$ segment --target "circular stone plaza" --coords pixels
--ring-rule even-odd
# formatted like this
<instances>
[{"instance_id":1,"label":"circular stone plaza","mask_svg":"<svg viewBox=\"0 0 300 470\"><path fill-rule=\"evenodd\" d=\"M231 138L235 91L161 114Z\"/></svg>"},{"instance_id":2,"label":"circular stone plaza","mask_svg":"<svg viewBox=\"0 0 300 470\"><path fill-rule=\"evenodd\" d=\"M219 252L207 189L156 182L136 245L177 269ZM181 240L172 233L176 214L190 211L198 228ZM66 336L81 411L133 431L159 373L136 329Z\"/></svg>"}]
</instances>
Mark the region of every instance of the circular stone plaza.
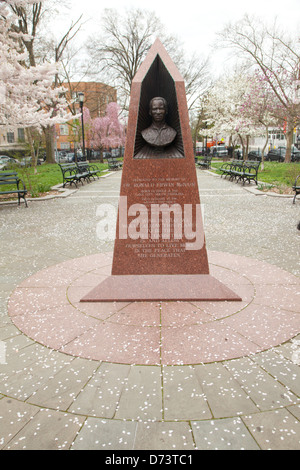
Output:
<instances>
[{"instance_id":1,"label":"circular stone plaza","mask_svg":"<svg viewBox=\"0 0 300 470\"><path fill-rule=\"evenodd\" d=\"M253 184L243 186L202 170L197 170L208 256L211 274L241 297L242 302L182 302L170 301L81 303L81 299L110 275L114 243L98 237L99 205L110 204L112 219L117 211L122 171L108 173L94 182L38 200L28 200L28 208L12 203L0 203L1 260L0 297L0 449L5 450L166 450L277 450L300 449L300 383L299 376L300 352L299 231L296 226L300 220L300 200L292 205L292 197L260 193Z\"/></svg>"}]
</instances>

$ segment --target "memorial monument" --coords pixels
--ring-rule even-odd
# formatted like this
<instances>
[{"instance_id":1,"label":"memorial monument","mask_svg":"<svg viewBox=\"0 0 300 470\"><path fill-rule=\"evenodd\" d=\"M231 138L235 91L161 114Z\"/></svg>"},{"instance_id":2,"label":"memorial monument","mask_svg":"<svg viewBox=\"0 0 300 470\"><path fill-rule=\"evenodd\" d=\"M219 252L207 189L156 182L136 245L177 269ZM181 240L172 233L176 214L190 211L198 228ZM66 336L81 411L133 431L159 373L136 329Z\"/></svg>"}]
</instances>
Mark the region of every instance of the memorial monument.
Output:
<instances>
[{"instance_id":1,"label":"memorial monument","mask_svg":"<svg viewBox=\"0 0 300 470\"><path fill-rule=\"evenodd\" d=\"M159 39L157 38L132 82L127 135L125 150L112 269L111 275L80 301L84 302L124 301L205 300L242 300L232 290L210 275L196 172L184 81Z\"/></svg>"}]
</instances>

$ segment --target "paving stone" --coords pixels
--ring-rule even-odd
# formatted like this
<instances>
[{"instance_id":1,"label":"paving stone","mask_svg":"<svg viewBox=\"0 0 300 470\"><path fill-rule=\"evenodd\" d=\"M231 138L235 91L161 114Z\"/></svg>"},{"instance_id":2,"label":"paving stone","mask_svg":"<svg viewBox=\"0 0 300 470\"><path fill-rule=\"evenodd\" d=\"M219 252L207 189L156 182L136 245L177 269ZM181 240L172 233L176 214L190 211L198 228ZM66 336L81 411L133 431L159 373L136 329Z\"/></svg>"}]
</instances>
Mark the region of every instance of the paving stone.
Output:
<instances>
[{"instance_id":1,"label":"paving stone","mask_svg":"<svg viewBox=\"0 0 300 470\"><path fill-rule=\"evenodd\" d=\"M132 421L106 420L94 418L91 417L87 419L83 427L80 431L75 441L72 446L72 450L106 450L104 451L113 450L133 450L137 423Z\"/></svg>"},{"instance_id":2,"label":"paving stone","mask_svg":"<svg viewBox=\"0 0 300 470\"><path fill-rule=\"evenodd\" d=\"M255 441L240 418L226 418L226 419L210 421L194 421L191 423L196 446L197 449L202 450L259 450L259 446Z\"/></svg>"},{"instance_id":3,"label":"paving stone","mask_svg":"<svg viewBox=\"0 0 300 470\"><path fill-rule=\"evenodd\" d=\"M214 418L221 418L244 414L251 412L257 412L258 409L236 380L233 377L222 364L208 364L204 366L195 366L196 375L204 391L210 408Z\"/></svg>"},{"instance_id":4,"label":"paving stone","mask_svg":"<svg viewBox=\"0 0 300 470\"><path fill-rule=\"evenodd\" d=\"M243 358L243 359L228 361L225 365L227 369L231 372L235 380L239 383L242 388L258 407L259 409L264 411L286 406L298 402L297 397L281 384L278 382L249 358Z\"/></svg>"},{"instance_id":5,"label":"paving stone","mask_svg":"<svg viewBox=\"0 0 300 470\"><path fill-rule=\"evenodd\" d=\"M164 401L164 419L169 420L176 420L206 419L212 417L210 410L208 406L206 397L196 375L193 367L189 366L182 367L172 366L165 366L163 369L163 381L164 393L163 397Z\"/></svg>"},{"instance_id":6,"label":"paving stone","mask_svg":"<svg viewBox=\"0 0 300 470\"><path fill-rule=\"evenodd\" d=\"M263 412L248 417L244 417L243 420L251 433L263 451L264 450L299 450L300 442L300 422L286 409Z\"/></svg>"},{"instance_id":7,"label":"paving stone","mask_svg":"<svg viewBox=\"0 0 300 470\"><path fill-rule=\"evenodd\" d=\"M279 354L283 356L294 364L299 366L300 364L300 334L299 336L292 339L292 340L277 347L276 347L275 351Z\"/></svg>"},{"instance_id":8,"label":"paving stone","mask_svg":"<svg viewBox=\"0 0 300 470\"><path fill-rule=\"evenodd\" d=\"M35 344L26 348L23 348L21 352L15 351L11 354L10 350L7 351L7 364L0 367L0 382L1 392L6 395L16 398L23 401L27 399L37 390L67 364L74 359L57 352L49 350L39 345Z\"/></svg>"},{"instance_id":9,"label":"paving stone","mask_svg":"<svg viewBox=\"0 0 300 470\"><path fill-rule=\"evenodd\" d=\"M89 416L96 416L106 418L113 418L117 408L121 394L124 388L128 383L128 376L130 369L129 365L102 363L94 375L75 399L69 409L70 412L72 412Z\"/></svg>"},{"instance_id":10,"label":"paving stone","mask_svg":"<svg viewBox=\"0 0 300 470\"><path fill-rule=\"evenodd\" d=\"M8 354L10 357L10 352L19 354L22 350L24 348L35 345L34 341L29 338L25 335L23 334L19 334L19 335L12 337L5 341L7 348Z\"/></svg>"},{"instance_id":11,"label":"paving stone","mask_svg":"<svg viewBox=\"0 0 300 470\"><path fill-rule=\"evenodd\" d=\"M39 408L31 405L14 400L10 398L4 398L0 399L0 449L3 449L26 424L32 420L35 415L39 412Z\"/></svg>"},{"instance_id":12,"label":"paving stone","mask_svg":"<svg viewBox=\"0 0 300 470\"><path fill-rule=\"evenodd\" d=\"M1 328L0 329L0 340L5 341L9 339L10 338L20 335L20 331L13 325L7 324L7 325Z\"/></svg>"},{"instance_id":13,"label":"paving stone","mask_svg":"<svg viewBox=\"0 0 300 470\"><path fill-rule=\"evenodd\" d=\"M132 419L144 421L162 420L162 400L161 377L161 372L160 367L150 366L132 366L128 378L128 383L123 389L120 399L119 405L115 417L117 419Z\"/></svg>"},{"instance_id":14,"label":"paving stone","mask_svg":"<svg viewBox=\"0 0 300 470\"><path fill-rule=\"evenodd\" d=\"M99 365L95 362L78 358L74 358L71 363L62 368L58 373L48 379L46 383L35 392L33 394L29 399L30 403L49 408L63 410L67 410L80 392L91 378Z\"/></svg>"},{"instance_id":15,"label":"paving stone","mask_svg":"<svg viewBox=\"0 0 300 470\"><path fill-rule=\"evenodd\" d=\"M68 450L84 422L84 418L56 411L44 410L40 410L19 432L9 443L3 450Z\"/></svg>"},{"instance_id":16,"label":"paving stone","mask_svg":"<svg viewBox=\"0 0 300 470\"><path fill-rule=\"evenodd\" d=\"M179 449L183 451L195 449L191 429L189 423L183 422L169 422L143 423L139 422L137 425L136 437L135 438L134 450L163 450L168 449L172 450Z\"/></svg>"},{"instance_id":17,"label":"paving stone","mask_svg":"<svg viewBox=\"0 0 300 470\"><path fill-rule=\"evenodd\" d=\"M42 346L37 344L24 335L21 334L4 341L6 345L7 367L2 369L0 372L0 378L2 373L9 371L13 374L23 370L23 369L31 364L36 362L42 357L49 354L49 350ZM54 357L56 354L60 354L55 352Z\"/></svg>"},{"instance_id":18,"label":"paving stone","mask_svg":"<svg viewBox=\"0 0 300 470\"><path fill-rule=\"evenodd\" d=\"M290 389L293 393L299 396L300 394L300 367L287 359L281 354L277 354L275 350L270 350L253 357L255 361L270 374L280 382Z\"/></svg>"},{"instance_id":19,"label":"paving stone","mask_svg":"<svg viewBox=\"0 0 300 470\"><path fill-rule=\"evenodd\" d=\"M289 407L288 406L288 411L300 421L300 405L294 405Z\"/></svg>"}]
</instances>

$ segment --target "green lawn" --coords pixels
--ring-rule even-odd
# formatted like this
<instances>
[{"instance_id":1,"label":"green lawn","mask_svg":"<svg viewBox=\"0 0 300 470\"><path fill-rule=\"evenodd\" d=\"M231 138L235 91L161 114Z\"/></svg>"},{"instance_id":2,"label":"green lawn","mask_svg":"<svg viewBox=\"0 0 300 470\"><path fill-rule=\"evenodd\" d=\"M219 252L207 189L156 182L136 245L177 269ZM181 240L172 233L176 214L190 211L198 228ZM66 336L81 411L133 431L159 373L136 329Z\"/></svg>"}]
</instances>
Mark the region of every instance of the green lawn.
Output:
<instances>
[{"instance_id":1,"label":"green lawn","mask_svg":"<svg viewBox=\"0 0 300 470\"><path fill-rule=\"evenodd\" d=\"M63 182L62 173L59 165L55 164L44 164L37 167L37 173L34 172L34 168L30 167L26 168L13 168L9 171L17 171L20 178L23 180L28 191L28 197L39 197L40 195L50 191L52 187L59 184ZM93 162L96 166L102 170L108 169L108 163L97 163Z\"/></svg>"},{"instance_id":2,"label":"green lawn","mask_svg":"<svg viewBox=\"0 0 300 470\"><path fill-rule=\"evenodd\" d=\"M300 174L300 163L288 163L268 162L264 162L264 171L259 170L258 180L269 184L275 186L286 186L290 187L295 183L296 176ZM215 173L221 174L219 169L224 163L220 161L212 161L212 166L211 170L217 172Z\"/></svg>"},{"instance_id":3,"label":"green lawn","mask_svg":"<svg viewBox=\"0 0 300 470\"><path fill-rule=\"evenodd\" d=\"M62 175L60 168L57 164L45 164L37 167L37 174L34 173L34 169L30 167L28 168L17 169L20 178L24 181L30 197L37 197L44 193L49 192L52 186L54 186L63 182ZM259 180L273 186L284 186L291 187L295 181L296 176L300 174L300 163L291 163L289 164L273 162L265 162L265 167L263 171L259 170ZM212 161L212 166L211 170L220 174L219 168L224 164L220 161ZM102 171L108 168L107 163L95 163Z\"/></svg>"}]
</instances>

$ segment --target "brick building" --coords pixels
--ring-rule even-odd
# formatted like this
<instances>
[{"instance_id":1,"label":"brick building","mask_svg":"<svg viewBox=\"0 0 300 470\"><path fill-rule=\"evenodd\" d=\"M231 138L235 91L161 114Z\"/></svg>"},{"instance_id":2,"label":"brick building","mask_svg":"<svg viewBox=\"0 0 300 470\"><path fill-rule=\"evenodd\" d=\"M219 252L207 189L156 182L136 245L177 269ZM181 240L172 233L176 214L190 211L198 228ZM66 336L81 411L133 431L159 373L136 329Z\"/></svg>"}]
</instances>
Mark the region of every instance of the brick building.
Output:
<instances>
[{"instance_id":1,"label":"brick building","mask_svg":"<svg viewBox=\"0 0 300 470\"><path fill-rule=\"evenodd\" d=\"M24 149L25 137L25 132L23 128L16 128L16 129L8 131L4 130L0 130L0 154L6 154L4 153L19 151Z\"/></svg>"},{"instance_id":2,"label":"brick building","mask_svg":"<svg viewBox=\"0 0 300 470\"><path fill-rule=\"evenodd\" d=\"M92 118L100 117L105 115L106 109L108 103L117 101L117 92L115 88L100 82L80 82L78 83L74 82L70 84L70 89L67 93L69 99L76 99L78 92L84 92L84 107L88 108ZM80 138L79 134L81 133L81 122L77 127L67 123L60 125L56 125L56 142L57 150L73 151L78 145ZM73 105L73 112L76 113L80 112L79 103L76 101ZM86 147L88 147L90 143L86 142Z\"/></svg>"},{"instance_id":3,"label":"brick building","mask_svg":"<svg viewBox=\"0 0 300 470\"><path fill-rule=\"evenodd\" d=\"M100 82L83 82L77 83L75 82L70 84L71 91L66 85L68 98L74 100L79 92L84 92L84 106L88 108L92 118L100 117L105 115L106 107L108 103L117 101L117 92L115 88ZM67 123L55 126L55 146L58 151L62 150L71 151L78 147L78 142L80 141L81 129L81 123L76 127ZM25 151L25 146L26 138L24 129L17 129L8 132L4 131L0 131L0 154L4 154L10 151ZM79 102L75 102L72 109L75 114L80 112ZM88 148L88 141L86 145Z\"/></svg>"}]
</instances>

